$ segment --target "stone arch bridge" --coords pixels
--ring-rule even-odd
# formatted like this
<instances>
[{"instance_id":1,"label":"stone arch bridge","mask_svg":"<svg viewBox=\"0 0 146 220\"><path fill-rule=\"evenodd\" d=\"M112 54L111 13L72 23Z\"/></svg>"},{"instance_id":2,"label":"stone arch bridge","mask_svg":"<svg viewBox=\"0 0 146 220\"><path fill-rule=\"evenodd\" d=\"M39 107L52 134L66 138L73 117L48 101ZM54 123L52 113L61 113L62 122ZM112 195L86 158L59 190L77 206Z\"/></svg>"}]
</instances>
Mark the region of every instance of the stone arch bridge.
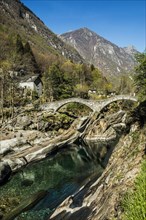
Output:
<instances>
[{"instance_id":1,"label":"stone arch bridge","mask_svg":"<svg viewBox=\"0 0 146 220\"><path fill-rule=\"evenodd\" d=\"M51 111L55 112L57 111L63 106L69 103L76 103L83 104L90 108L93 112L99 112L104 108L110 104L117 101L127 100L130 101L137 102L137 98L133 96L127 95L116 95L118 96L113 96L113 97L101 100L91 100L79 98L71 98L58 101L54 101L54 102L47 103L41 106L41 110Z\"/></svg>"}]
</instances>

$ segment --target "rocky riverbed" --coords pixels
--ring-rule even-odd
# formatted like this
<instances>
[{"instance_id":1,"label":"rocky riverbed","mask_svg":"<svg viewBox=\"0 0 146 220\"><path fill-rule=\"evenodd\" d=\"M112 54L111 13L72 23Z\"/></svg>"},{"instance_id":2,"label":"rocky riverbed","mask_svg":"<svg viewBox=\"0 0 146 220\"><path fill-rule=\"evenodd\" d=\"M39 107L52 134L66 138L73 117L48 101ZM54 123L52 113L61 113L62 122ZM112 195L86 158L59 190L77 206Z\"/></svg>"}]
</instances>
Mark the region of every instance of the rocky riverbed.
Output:
<instances>
[{"instance_id":1,"label":"rocky riverbed","mask_svg":"<svg viewBox=\"0 0 146 220\"><path fill-rule=\"evenodd\" d=\"M133 188L135 178L140 171L141 163L144 159L146 146L146 102L144 102L130 113L125 114L121 113L119 114L123 116L121 122L119 119L118 114L111 116L104 117L102 120L96 120L95 122L96 128L93 139L95 142L95 136L99 134L99 141L102 141L101 137L108 131L115 129L117 136L117 142L112 150L112 153L110 158L104 171L99 179L90 182L90 184L87 184L72 196L68 197L55 211L52 216L47 219L58 220L62 219L69 220L75 219L86 220L84 219L93 220L123 220L123 209L121 204L125 195L129 190ZM108 134L113 134L113 132L108 132ZM88 137L87 140L93 142ZM112 141L113 137L108 141ZM104 142L107 139L104 137ZM115 121L118 123L115 125ZM87 137L90 135L88 133ZM108 145L110 142L107 142Z\"/></svg>"},{"instance_id":2,"label":"rocky riverbed","mask_svg":"<svg viewBox=\"0 0 146 220\"><path fill-rule=\"evenodd\" d=\"M67 115L59 116L59 113L56 114L59 119L55 122L53 113L44 112L36 112L20 115L3 125L2 130L2 137L0 149L0 156L1 160L0 171L0 183L5 184L9 179L13 173L18 171L29 164L41 160L46 157L75 142L80 140L87 150L90 160L97 161L105 170L99 179L93 178L73 195L65 199L52 215L49 219L59 220L62 219L70 220L75 219L97 219L101 220L108 219L121 219L122 213L120 206L120 200L129 187L132 187L134 179L139 171L141 162L144 154L144 150L146 142L145 138L146 134L145 123L145 105L139 107L130 113L124 110L119 110L116 112L112 112L93 113L83 117L71 117ZM2 198L0 205L0 211L3 216L3 205L4 201ZM19 205L20 201L16 204Z\"/></svg>"}]
</instances>

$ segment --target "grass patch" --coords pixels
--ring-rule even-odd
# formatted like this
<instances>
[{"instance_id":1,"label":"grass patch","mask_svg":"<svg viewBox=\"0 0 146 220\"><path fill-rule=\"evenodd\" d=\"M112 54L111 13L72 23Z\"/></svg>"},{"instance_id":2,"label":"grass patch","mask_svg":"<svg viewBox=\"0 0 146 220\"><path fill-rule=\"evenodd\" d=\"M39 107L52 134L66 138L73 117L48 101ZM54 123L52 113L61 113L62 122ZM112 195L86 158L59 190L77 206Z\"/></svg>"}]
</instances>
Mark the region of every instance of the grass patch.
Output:
<instances>
[{"instance_id":1,"label":"grass patch","mask_svg":"<svg viewBox=\"0 0 146 220\"><path fill-rule=\"evenodd\" d=\"M145 220L146 218L146 171L146 160L143 161L141 170L140 174L137 177L135 183L135 187L133 191L126 194L124 199L122 205L124 209L124 211L123 220Z\"/></svg>"}]
</instances>

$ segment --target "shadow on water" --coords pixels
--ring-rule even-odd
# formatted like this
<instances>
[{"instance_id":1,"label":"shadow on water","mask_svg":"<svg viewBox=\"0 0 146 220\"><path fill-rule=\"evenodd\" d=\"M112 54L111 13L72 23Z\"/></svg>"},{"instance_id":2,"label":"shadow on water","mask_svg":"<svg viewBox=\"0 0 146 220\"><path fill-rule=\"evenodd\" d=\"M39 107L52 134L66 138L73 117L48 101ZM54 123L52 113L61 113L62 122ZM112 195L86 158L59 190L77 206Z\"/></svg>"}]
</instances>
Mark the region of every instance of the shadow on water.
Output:
<instances>
[{"instance_id":1,"label":"shadow on water","mask_svg":"<svg viewBox=\"0 0 146 220\"><path fill-rule=\"evenodd\" d=\"M93 182L100 176L103 171L102 160L98 158L99 154L93 153L93 148L88 146L83 142L78 142L78 143L67 146L57 153L53 152L54 153L44 160L31 164L26 167L20 172L14 175L12 179L5 185L0 189L0 197L5 200L13 200L13 204L8 204L9 208L12 210L19 206L28 200L41 190L45 190L47 192L43 198L29 210L25 211L15 218L17 220L46 220L52 213L59 204L66 198L73 194L71 207L81 206L85 194L88 189ZM85 185L80 193L75 194L75 192L79 190L82 185ZM86 216L89 214L90 210L83 210L86 212ZM69 214L66 219L70 220L72 219ZM103 157L105 160L106 156ZM86 184L84 183L89 182Z\"/></svg>"},{"instance_id":2,"label":"shadow on water","mask_svg":"<svg viewBox=\"0 0 146 220\"><path fill-rule=\"evenodd\" d=\"M68 212L64 211L63 211L53 218L50 220L63 220L61 219L70 220L79 220L77 219L84 220L88 218L88 217L91 213L92 212L89 207L84 207L79 210L73 213Z\"/></svg>"}]
</instances>

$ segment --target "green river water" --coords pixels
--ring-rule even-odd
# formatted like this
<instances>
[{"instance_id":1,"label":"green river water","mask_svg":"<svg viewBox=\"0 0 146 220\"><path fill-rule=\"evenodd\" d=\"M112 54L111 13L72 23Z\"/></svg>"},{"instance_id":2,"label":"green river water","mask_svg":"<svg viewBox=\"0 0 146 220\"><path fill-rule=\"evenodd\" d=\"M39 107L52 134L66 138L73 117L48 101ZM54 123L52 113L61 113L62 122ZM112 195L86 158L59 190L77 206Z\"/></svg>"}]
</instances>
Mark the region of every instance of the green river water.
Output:
<instances>
[{"instance_id":1,"label":"green river water","mask_svg":"<svg viewBox=\"0 0 146 220\"><path fill-rule=\"evenodd\" d=\"M5 214L10 212L24 201L28 199L34 194L41 190L46 190L47 192L46 196L35 205L32 209L21 214L14 219L19 220L46 220L53 211L66 197L75 193L90 176L95 174L98 176L103 170L103 169L95 158L93 159L86 148L79 144L75 145L67 146L55 155L52 155L45 159L36 163L31 164L24 168L13 176L9 182L0 188L0 192L1 204L3 200Z\"/></svg>"}]
</instances>

